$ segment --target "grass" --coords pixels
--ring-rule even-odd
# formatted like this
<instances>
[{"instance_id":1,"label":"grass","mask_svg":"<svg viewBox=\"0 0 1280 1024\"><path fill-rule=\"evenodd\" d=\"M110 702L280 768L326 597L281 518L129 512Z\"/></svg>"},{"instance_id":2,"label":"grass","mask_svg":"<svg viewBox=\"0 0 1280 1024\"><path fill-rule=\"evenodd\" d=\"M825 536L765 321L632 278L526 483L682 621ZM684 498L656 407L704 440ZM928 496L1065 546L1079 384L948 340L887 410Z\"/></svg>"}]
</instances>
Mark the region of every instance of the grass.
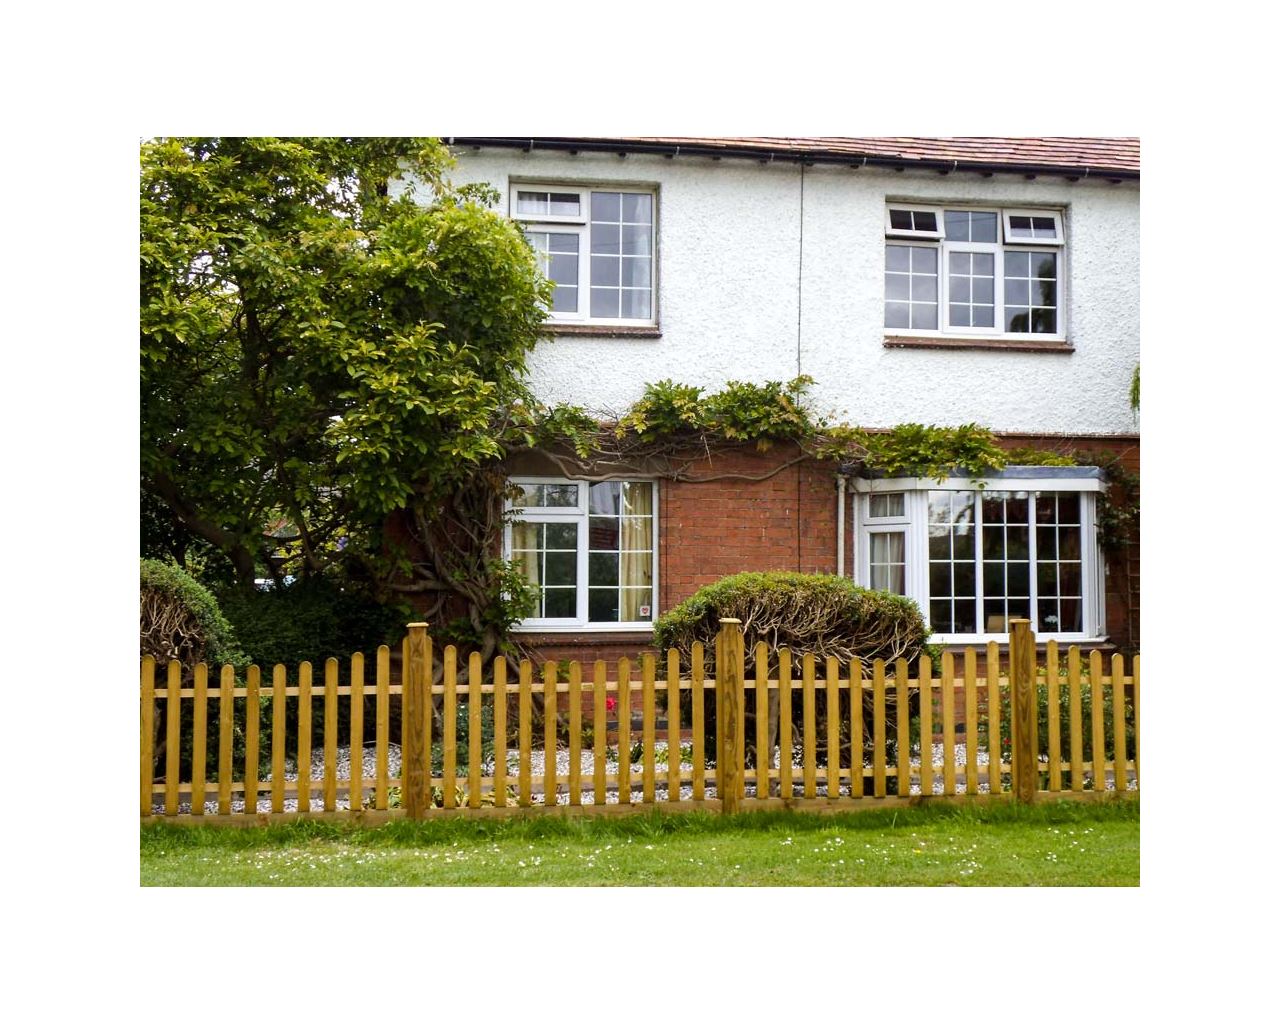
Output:
<instances>
[{"instance_id":1,"label":"grass","mask_svg":"<svg viewBox=\"0 0 1280 1024\"><path fill-rule=\"evenodd\" d=\"M758 812L726 817L698 812L674 815L651 813L619 818L452 819L438 822L397 821L375 828L302 821L262 828L150 825L141 830L141 880L143 885L447 885L583 886L592 885L871 885L1137 885L1139 881L1139 804L1133 801L973 806L935 805L909 809L821 815L793 812Z\"/></svg>"}]
</instances>

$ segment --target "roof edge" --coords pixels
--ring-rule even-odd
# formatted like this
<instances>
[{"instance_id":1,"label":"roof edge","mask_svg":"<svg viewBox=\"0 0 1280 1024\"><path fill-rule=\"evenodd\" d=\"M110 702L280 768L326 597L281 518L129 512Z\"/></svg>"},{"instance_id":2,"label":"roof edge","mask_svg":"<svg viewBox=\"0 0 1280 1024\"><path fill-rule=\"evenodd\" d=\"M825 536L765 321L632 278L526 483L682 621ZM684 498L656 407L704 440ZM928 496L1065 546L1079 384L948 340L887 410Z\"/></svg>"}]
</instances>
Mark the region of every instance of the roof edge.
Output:
<instances>
[{"instance_id":1,"label":"roof edge","mask_svg":"<svg viewBox=\"0 0 1280 1024\"><path fill-rule=\"evenodd\" d=\"M671 158L680 155L708 156L716 158L747 159L763 163L788 162L811 165L819 163L842 165L858 168L865 166L901 170L912 168L935 170L943 174L959 171L970 171L985 175L1004 174L1059 176L1074 180L1092 177L1115 182L1140 180L1140 170L1099 166L907 158L876 155L860 155L830 151L797 151L778 148L640 142L624 139L604 139L561 137L444 137L449 146L493 147L552 150L650 154Z\"/></svg>"}]
</instances>

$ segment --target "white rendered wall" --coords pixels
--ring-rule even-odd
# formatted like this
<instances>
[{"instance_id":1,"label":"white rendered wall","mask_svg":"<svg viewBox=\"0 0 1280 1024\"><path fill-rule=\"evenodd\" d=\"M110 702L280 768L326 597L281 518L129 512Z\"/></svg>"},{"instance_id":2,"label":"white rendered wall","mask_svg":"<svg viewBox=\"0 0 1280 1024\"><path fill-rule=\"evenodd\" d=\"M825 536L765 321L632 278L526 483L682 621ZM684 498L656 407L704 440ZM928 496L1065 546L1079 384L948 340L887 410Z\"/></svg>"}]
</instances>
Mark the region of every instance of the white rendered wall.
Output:
<instances>
[{"instance_id":1,"label":"white rendered wall","mask_svg":"<svg viewBox=\"0 0 1280 1024\"><path fill-rule=\"evenodd\" d=\"M1088 434L1136 431L1127 397L1132 371L1139 358L1139 194L1136 185L1001 175L985 178L973 173L897 172L822 166L805 168L801 254L801 171L797 165L734 159L597 154L491 148L458 150L454 182L488 181L502 193L505 213L510 179L578 183L623 183L657 187L657 309L662 338L557 337L539 345L531 359L533 386L543 400L579 403L601 413L622 411L640 396L645 383L665 378L715 388L731 378L759 382L808 374L815 378L814 407L856 425L884 427L903 422L950 424L976 422L997 430ZM1076 350L1069 354L885 348L883 321L884 208L887 198L1058 207L1066 209L1067 337Z\"/></svg>"}]
</instances>

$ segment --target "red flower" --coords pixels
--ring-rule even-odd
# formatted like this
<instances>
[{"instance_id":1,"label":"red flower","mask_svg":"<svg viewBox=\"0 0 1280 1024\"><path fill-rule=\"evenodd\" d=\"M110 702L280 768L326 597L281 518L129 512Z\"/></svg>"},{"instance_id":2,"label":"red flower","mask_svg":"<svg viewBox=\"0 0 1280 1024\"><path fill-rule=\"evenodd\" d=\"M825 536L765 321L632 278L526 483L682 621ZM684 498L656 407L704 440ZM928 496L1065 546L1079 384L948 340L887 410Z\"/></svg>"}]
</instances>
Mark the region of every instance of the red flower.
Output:
<instances>
[{"instance_id":1,"label":"red flower","mask_svg":"<svg viewBox=\"0 0 1280 1024\"><path fill-rule=\"evenodd\" d=\"M613 712L617 706L617 697L610 696L606 698L606 710L609 712Z\"/></svg>"}]
</instances>

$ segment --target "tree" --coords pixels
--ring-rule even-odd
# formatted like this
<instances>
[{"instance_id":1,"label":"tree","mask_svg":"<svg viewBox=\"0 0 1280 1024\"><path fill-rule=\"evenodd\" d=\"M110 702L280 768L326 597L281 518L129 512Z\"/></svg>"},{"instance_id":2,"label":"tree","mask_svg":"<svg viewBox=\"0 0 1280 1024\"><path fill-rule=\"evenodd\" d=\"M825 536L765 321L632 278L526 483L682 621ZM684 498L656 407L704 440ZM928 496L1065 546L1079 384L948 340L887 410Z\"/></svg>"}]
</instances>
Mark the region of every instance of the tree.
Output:
<instances>
[{"instance_id":1,"label":"tree","mask_svg":"<svg viewBox=\"0 0 1280 1024\"><path fill-rule=\"evenodd\" d=\"M250 586L259 570L309 576L336 571L379 587L456 593L461 582L444 578L462 563L438 566L439 553L416 561L386 541L388 517L401 513L417 533L457 535L446 513L477 492L492 509L502 483L481 468L503 453L502 436L532 403L525 386L526 357L536 342L551 292L524 237L513 223L474 200L491 190L451 187L445 177L450 157L438 140L334 138L165 138L144 143L141 152L141 474L147 529L171 550L185 548L175 529L210 544L229 559L239 585ZM478 583L487 595L502 592L505 571L499 563ZM281 530L267 524L288 524L287 560L280 562ZM457 545L435 543L448 557ZM494 552L475 555L486 567Z\"/></svg>"}]
</instances>

